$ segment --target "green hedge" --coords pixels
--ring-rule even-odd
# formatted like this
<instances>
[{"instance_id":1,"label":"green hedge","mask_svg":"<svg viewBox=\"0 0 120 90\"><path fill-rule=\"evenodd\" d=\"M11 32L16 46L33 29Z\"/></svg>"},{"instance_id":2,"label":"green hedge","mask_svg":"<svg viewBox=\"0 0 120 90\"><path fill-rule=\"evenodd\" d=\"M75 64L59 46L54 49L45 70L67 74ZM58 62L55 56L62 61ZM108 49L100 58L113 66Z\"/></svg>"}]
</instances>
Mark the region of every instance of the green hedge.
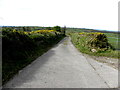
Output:
<instances>
[{"instance_id":1,"label":"green hedge","mask_svg":"<svg viewBox=\"0 0 120 90\"><path fill-rule=\"evenodd\" d=\"M49 33L45 35L41 34L25 34L22 32L15 32L12 30L3 30L2 33L2 66L3 64L2 69L2 80L3 84L6 82L15 74L21 69L30 63L34 60L39 56L41 55L48 50L55 44L61 40L64 36L61 34Z\"/></svg>"}]
</instances>

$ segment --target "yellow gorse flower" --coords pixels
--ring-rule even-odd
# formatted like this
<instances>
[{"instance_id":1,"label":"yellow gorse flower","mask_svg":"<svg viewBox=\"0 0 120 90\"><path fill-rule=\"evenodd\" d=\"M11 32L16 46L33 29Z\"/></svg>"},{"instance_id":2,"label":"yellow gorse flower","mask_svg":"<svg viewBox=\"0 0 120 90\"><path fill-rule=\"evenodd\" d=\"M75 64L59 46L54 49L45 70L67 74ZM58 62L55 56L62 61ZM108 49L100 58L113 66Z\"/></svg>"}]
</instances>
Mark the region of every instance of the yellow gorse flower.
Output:
<instances>
[{"instance_id":1,"label":"yellow gorse flower","mask_svg":"<svg viewBox=\"0 0 120 90\"><path fill-rule=\"evenodd\" d=\"M97 32L92 32L90 33L82 32L78 34L81 35L100 35L101 33L101 35L105 33Z\"/></svg>"},{"instance_id":2,"label":"yellow gorse flower","mask_svg":"<svg viewBox=\"0 0 120 90\"><path fill-rule=\"evenodd\" d=\"M30 33L46 33L55 32L55 30L39 30L35 31L31 31Z\"/></svg>"},{"instance_id":3,"label":"yellow gorse flower","mask_svg":"<svg viewBox=\"0 0 120 90\"><path fill-rule=\"evenodd\" d=\"M57 32L54 30L40 30L28 32L24 31L19 31L13 30L13 32L15 32L27 34L31 34L35 33L33 34L38 33L42 33L40 34L45 33Z\"/></svg>"}]
</instances>

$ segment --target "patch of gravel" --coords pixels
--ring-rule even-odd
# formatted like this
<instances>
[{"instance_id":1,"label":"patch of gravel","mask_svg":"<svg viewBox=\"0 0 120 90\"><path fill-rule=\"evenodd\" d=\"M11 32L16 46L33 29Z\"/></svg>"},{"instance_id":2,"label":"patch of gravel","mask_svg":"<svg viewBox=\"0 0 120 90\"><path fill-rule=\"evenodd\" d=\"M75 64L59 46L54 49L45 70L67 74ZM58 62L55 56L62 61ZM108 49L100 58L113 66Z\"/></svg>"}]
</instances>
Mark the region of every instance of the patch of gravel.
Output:
<instances>
[{"instance_id":1,"label":"patch of gravel","mask_svg":"<svg viewBox=\"0 0 120 90\"><path fill-rule=\"evenodd\" d=\"M85 56L89 58L92 58L97 61L108 65L116 69L118 69L118 59L111 58L107 57L97 56L91 56L86 54L82 54ZM120 65L119 64L119 66L120 66Z\"/></svg>"}]
</instances>

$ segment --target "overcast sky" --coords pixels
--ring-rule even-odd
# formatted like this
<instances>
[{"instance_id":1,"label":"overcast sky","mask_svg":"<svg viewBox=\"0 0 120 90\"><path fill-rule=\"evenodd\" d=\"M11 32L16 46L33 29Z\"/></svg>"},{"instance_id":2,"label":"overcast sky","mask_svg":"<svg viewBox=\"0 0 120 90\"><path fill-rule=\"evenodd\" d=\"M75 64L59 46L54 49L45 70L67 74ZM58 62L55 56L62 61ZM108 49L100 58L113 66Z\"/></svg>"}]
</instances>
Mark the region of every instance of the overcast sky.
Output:
<instances>
[{"instance_id":1,"label":"overcast sky","mask_svg":"<svg viewBox=\"0 0 120 90\"><path fill-rule=\"evenodd\" d=\"M118 1L120 1L120 0L0 0L0 12L1 10L0 17L0 25L4 25L31 26L53 26L57 25L62 26L66 25L68 27L90 28L93 29L112 30L117 31L118 29Z\"/></svg>"}]
</instances>

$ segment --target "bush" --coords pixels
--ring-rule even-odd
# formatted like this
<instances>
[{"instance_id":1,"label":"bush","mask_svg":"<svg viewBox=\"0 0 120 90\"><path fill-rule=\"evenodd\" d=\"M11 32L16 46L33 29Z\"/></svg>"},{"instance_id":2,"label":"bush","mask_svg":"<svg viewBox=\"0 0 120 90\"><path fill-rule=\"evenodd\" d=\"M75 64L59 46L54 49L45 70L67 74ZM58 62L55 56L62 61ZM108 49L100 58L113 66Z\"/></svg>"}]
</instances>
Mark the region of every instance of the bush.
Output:
<instances>
[{"instance_id":1,"label":"bush","mask_svg":"<svg viewBox=\"0 0 120 90\"><path fill-rule=\"evenodd\" d=\"M110 49L114 50L114 46L113 48L112 45L108 43L108 40L106 35L102 33L87 33L83 32L81 33L77 34L79 33L75 33L75 35L71 35L73 39L73 43L74 42L78 45L80 46L81 50L84 49L88 49L89 51L96 52L105 51L109 49Z\"/></svg>"},{"instance_id":2,"label":"bush","mask_svg":"<svg viewBox=\"0 0 120 90\"><path fill-rule=\"evenodd\" d=\"M2 32L2 61L3 59L2 64L3 64L2 71L2 78L3 84L7 81L16 73L25 66L34 60L39 56L43 54L46 51L53 45L63 38L63 35L58 33L59 32L55 32L58 34L56 34L53 32L47 32L46 34L36 33L32 33L30 34L22 32L24 31L7 30L4 29Z\"/></svg>"},{"instance_id":3,"label":"bush","mask_svg":"<svg viewBox=\"0 0 120 90\"><path fill-rule=\"evenodd\" d=\"M53 30L55 30L59 32L61 32L61 27L59 26L55 26L54 25Z\"/></svg>"},{"instance_id":4,"label":"bush","mask_svg":"<svg viewBox=\"0 0 120 90\"><path fill-rule=\"evenodd\" d=\"M109 49L113 49L113 48L108 42L107 36L105 34L101 33L89 33L87 34L88 40L87 45L88 43L89 48L97 49L97 51L101 51L100 50L104 51Z\"/></svg>"},{"instance_id":5,"label":"bush","mask_svg":"<svg viewBox=\"0 0 120 90\"><path fill-rule=\"evenodd\" d=\"M78 50L83 53L96 56L103 56L116 58L120 58L119 53L119 51L114 50L113 45L112 47L110 43L109 45L107 38L106 35L105 35L101 33L73 33L69 34L71 38L72 43L73 43Z\"/></svg>"}]
</instances>

